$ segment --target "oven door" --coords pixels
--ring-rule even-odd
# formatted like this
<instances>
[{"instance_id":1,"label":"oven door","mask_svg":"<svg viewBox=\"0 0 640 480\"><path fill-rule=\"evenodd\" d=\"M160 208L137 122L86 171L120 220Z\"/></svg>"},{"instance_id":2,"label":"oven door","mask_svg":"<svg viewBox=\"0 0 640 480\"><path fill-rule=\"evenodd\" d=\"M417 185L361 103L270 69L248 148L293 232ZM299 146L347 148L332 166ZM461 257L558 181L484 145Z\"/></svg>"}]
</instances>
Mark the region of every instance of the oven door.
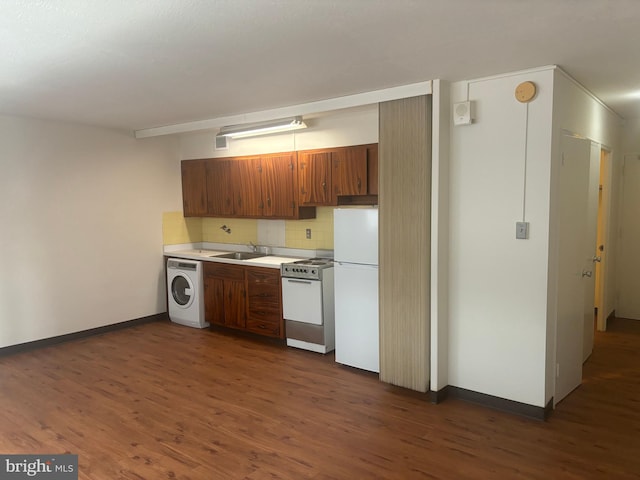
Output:
<instances>
[{"instance_id":1,"label":"oven door","mask_svg":"<svg viewBox=\"0 0 640 480\"><path fill-rule=\"evenodd\" d=\"M313 280L290 278L284 277L282 281L283 315L286 320L291 320L303 323L318 325L323 325L323 312L322 281L318 280Z\"/></svg>"}]
</instances>

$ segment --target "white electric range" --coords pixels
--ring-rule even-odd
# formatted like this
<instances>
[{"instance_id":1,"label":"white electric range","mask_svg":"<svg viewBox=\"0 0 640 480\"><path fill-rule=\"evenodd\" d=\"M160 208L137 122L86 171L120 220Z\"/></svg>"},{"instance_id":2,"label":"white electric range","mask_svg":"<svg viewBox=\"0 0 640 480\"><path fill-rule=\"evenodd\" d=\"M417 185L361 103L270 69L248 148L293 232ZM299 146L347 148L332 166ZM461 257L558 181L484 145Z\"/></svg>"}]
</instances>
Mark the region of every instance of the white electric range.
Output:
<instances>
[{"instance_id":1,"label":"white electric range","mask_svg":"<svg viewBox=\"0 0 640 480\"><path fill-rule=\"evenodd\" d=\"M281 265L283 311L287 341L287 345L324 354L334 350L335 346L333 258L311 258Z\"/></svg>"}]
</instances>

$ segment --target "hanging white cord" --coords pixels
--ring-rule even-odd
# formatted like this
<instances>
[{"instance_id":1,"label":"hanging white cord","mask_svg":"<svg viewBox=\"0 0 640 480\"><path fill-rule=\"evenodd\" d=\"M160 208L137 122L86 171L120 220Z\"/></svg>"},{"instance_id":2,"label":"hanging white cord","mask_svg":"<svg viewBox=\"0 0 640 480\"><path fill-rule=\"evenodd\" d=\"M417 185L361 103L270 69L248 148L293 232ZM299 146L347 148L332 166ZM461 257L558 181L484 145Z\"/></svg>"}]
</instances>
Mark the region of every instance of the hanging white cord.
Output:
<instances>
[{"instance_id":1,"label":"hanging white cord","mask_svg":"<svg viewBox=\"0 0 640 480\"><path fill-rule=\"evenodd\" d=\"M523 186L523 194L522 217L522 221L525 222L526 216L526 195L527 165L528 141L528 108L529 104L528 101L525 105L525 126L524 149L524 163Z\"/></svg>"}]
</instances>

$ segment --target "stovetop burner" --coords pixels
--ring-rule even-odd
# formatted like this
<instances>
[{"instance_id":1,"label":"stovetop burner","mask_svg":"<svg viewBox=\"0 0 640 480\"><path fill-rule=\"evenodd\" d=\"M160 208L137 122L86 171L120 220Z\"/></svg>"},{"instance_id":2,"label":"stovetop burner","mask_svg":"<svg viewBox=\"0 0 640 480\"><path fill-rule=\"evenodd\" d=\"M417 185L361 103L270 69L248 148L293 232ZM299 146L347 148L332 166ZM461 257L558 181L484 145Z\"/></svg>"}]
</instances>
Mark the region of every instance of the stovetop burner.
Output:
<instances>
[{"instance_id":1,"label":"stovetop burner","mask_svg":"<svg viewBox=\"0 0 640 480\"><path fill-rule=\"evenodd\" d=\"M315 258L307 259L303 260L299 260L292 263L299 265L308 265L315 266L328 265L332 265L333 261L333 259L327 258L322 258L319 257Z\"/></svg>"},{"instance_id":2,"label":"stovetop burner","mask_svg":"<svg viewBox=\"0 0 640 480\"><path fill-rule=\"evenodd\" d=\"M285 263L281 265L281 273L282 277L318 280L322 280L322 272L324 269L333 267L333 259L329 258L322 258L318 257L309 259L301 260L289 263Z\"/></svg>"}]
</instances>

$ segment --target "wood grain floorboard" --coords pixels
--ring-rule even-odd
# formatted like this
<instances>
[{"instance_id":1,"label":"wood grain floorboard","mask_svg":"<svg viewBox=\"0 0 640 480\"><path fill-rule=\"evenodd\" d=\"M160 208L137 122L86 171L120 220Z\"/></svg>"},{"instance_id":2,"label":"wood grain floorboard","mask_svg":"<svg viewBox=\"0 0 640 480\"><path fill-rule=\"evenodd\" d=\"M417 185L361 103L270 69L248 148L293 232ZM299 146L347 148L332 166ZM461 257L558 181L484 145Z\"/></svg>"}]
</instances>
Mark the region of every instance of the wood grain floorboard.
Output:
<instances>
[{"instance_id":1,"label":"wood grain floorboard","mask_svg":"<svg viewBox=\"0 0 640 480\"><path fill-rule=\"evenodd\" d=\"M640 322L614 318L607 333L597 333L595 351L585 365L583 384L560 404L545 423L450 399L439 405L429 404L427 397L379 382L376 375L337 365L331 355L324 356L225 332L190 329L163 321L0 358L0 452L9 454L34 453L73 453L79 455L79 479L185 479L323 479L640 479Z\"/></svg>"}]
</instances>

